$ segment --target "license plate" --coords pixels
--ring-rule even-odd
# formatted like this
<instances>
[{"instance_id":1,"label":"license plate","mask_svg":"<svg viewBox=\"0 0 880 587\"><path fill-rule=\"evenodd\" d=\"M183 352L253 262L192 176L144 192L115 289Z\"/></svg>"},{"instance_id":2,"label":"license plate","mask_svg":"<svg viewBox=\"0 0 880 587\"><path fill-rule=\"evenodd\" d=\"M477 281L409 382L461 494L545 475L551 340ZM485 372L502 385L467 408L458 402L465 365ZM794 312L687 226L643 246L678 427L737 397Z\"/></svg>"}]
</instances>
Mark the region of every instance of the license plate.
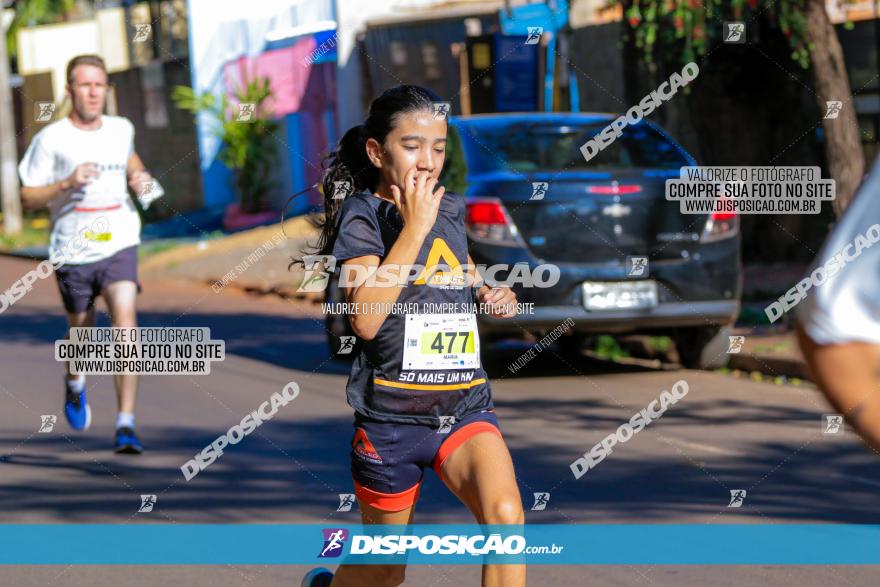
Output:
<instances>
[{"instance_id":1,"label":"license plate","mask_svg":"<svg viewBox=\"0 0 880 587\"><path fill-rule=\"evenodd\" d=\"M643 309L656 307L658 303L658 292L657 283L652 280L640 280L636 281L616 282L583 282L582 287L584 305L587 310Z\"/></svg>"}]
</instances>

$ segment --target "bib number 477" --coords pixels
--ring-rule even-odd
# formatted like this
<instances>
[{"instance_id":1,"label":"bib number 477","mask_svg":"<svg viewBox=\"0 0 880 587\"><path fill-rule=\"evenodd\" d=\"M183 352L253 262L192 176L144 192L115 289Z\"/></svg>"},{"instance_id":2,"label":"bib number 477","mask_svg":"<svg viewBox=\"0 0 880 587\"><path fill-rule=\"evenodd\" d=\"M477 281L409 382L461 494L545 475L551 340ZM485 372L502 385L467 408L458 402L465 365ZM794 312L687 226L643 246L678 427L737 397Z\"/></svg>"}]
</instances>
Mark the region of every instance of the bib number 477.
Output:
<instances>
[{"instance_id":1,"label":"bib number 477","mask_svg":"<svg viewBox=\"0 0 880 587\"><path fill-rule=\"evenodd\" d=\"M435 335L430 345L431 350L439 354L447 354L457 352L464 353L468 351L470 345L472 332L468 331L461 331L457 332L445 332L427 333L430 337L431 333ZM459 348L454 347L457 340L459 343Z\"/></svg>"}]
</instances>

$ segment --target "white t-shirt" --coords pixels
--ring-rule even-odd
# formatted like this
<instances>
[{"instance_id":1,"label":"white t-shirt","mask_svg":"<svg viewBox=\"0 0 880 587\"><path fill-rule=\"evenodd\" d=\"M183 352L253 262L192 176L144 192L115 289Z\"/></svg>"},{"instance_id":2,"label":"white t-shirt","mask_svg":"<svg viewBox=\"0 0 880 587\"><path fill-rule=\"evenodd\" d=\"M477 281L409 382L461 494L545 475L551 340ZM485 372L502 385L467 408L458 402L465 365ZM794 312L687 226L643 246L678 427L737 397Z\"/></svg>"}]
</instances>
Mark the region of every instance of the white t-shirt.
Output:
<instances>
[{"instance_id":1,"label":"white t-shirt","mask_svg":"<svg viewBox=\"0 0 880 587\"><path fill-rule=\"evenodd\" d=\"M880 344L880 237L880 160L878 157L864 182L822 247L813 268L825 265L837 257L837 265L843 265L835 274L819 285L812 288L799 308L799 318L807 334L818 344L840 344L857 341Z\"/></svg>"},{"instance_id":2,"label":"white t-shirt","mask_svg":"<svg viewBox=\"0 0 880 587\"><path fill-rule=\"evenodd\" d=\"M49 250L50 258L64 257L67 264L81 264L92 263L106 258L125 248L140 244L141 221L127 190L127 163L134 150L134 127L130 121L122 117L102 115L102 127L96 130L83 130L74 126L68 117L50 124L35 135L18 167L23 186L34 187L46 186L69 177L77 166L83 163L95 163L101 175L81 188L64 193L48 203L52 224Z\"/></svg>"}]
</instances>

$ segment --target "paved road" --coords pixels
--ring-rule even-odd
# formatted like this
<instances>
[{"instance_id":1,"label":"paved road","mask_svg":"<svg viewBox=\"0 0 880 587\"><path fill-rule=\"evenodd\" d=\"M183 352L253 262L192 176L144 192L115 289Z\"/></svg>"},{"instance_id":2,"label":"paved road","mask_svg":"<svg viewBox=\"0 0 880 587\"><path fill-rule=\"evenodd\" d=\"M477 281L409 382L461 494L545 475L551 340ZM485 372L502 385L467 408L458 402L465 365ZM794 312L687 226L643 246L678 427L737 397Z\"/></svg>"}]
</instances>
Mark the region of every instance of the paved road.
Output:
<instances>
[{"instance_id":1,"label":"paved road","mask_svg":"<svg viewBox=\"0 0 880 587\"><path fill-rule=\"evenodd\" d=\"M226 340L227 358L207 376L143 377L136 418L147 452L140 457L116 456L110 451L116 402L110 377L89 378L94 423L87 433L72 433L63 421L61 367L52 360L53 341L63 335L64 324L54 280L49 278L0 316L0 516L4 523L282 523L357 522L358 512L337 513L338 494L352 491L347 459L352 417L342 393L348 366L328 359L319 315L305 305L176 283L147 282L141 300L141 326L210 326L213 337ZM819 418L829 410L814 389L776 386L709 373L615 365L586 358L562 358L550 348L512 377L506 367L522 352L524 347L496 349L486 358L502 428L513 455L527 509L533 492L550 491L548 510L527 513L527 521L534 523L755 523L840 522L879 523L880 459L850 434L822 435ZM870 567L723 567L639 566L566 567L532 566L529 585L858 585L877 584L880 572ZM299 567L231 566L216 567L0 567L1 585L237 585L298 585ZM303 389L299 397L189 483L182 477L179 466L291 380ZM579 480L573 479L569 464L681 378L690 388L688 396ZM432 474L428 472L415 519L421 523L470 522L469 514ZM479 568L458 566L411 567L407 585L479 585ZM0 289L5 289L35 263L0 257ZM36 434L42 413L60 415L53 433ZM159 495L154 512L139 515L140 493ZM731 488L748 490L742 508L727 508Z\"/></svg>"}]
</instances>

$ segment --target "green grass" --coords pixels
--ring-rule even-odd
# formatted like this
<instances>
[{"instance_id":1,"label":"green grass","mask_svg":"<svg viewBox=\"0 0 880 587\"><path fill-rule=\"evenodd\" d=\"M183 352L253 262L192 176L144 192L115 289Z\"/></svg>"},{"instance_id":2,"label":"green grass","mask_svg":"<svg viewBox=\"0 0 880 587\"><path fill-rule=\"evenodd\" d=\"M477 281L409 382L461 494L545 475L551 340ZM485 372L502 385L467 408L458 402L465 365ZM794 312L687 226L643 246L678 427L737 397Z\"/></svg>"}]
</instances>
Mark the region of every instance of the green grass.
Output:
<instances>
[{"instance_id":1,"label":"green grass","mask_svg":"<svg viewBox=\"0 0 880 587\"><path fill-rule=\"evenodd\" d=\"M607 335L601 335L597 338L594 350L599 358L614 360L621 358L625 358L629 357L629 353L622 349L614 337Z\"/></svg>"},{"instance_id":2,"label":"green grass","mask_svg":"<svg viewBox=\"0 0 880 587\"><path fill-rule=\"evenodd\" d=\"M791 345L787 342L782 342L782 343L759 345L755 347L754 352L757 353L775 353L784 352L791 349Z\"/></svg>"},{"instance_id":3,"label":"green grass","mask_svg":"<svg viewBox=\"0 0 880 587\"><path fill-rule=\"evenodd\" d=\"M12 251L22 248L48 245L49 239L48 220L42 216L38 216L32 218L24 217L22 231L19 235L10 235L4 232L0 223L0 250L5 251Z\"/></svg>"},{"instance_id":4,"label":"green grass","mask_svg":"<svg viewBox=\"0 0 880 587\"><path fill-rule=\"evenodd\" d=\"M146 257L172 249L179 245L179 243L173 242L161 242L163 243L147 244L140 246L138 252L139 260L142 260Z\"/></svg>"},{"instance_id":5,"label":"green grass","mask_svg":"<svg viewBox=\"0 0 880 587\"><path fill-rule=\"evenodd\" d=\"M179 246L195 244L200 240L209 241L227 236L227 234L220 230L217 230L204 234L203 238L196 240L189 238L166 240L159 242L147 242L142 244L139 248L139 259L142 260L146 257L174 249Z\"/></svg>"},{"instance_id":6,"label":"green grass","mask_svg":"<svg viewBox=\"0 0 880 587\"><path fill-rule=\"evenodd\" d=\"M665 353L670 349L673 343L671 338L667 336L649 336L648 341L649 348L658 353Z\"/></svg>"}]
</instances>

